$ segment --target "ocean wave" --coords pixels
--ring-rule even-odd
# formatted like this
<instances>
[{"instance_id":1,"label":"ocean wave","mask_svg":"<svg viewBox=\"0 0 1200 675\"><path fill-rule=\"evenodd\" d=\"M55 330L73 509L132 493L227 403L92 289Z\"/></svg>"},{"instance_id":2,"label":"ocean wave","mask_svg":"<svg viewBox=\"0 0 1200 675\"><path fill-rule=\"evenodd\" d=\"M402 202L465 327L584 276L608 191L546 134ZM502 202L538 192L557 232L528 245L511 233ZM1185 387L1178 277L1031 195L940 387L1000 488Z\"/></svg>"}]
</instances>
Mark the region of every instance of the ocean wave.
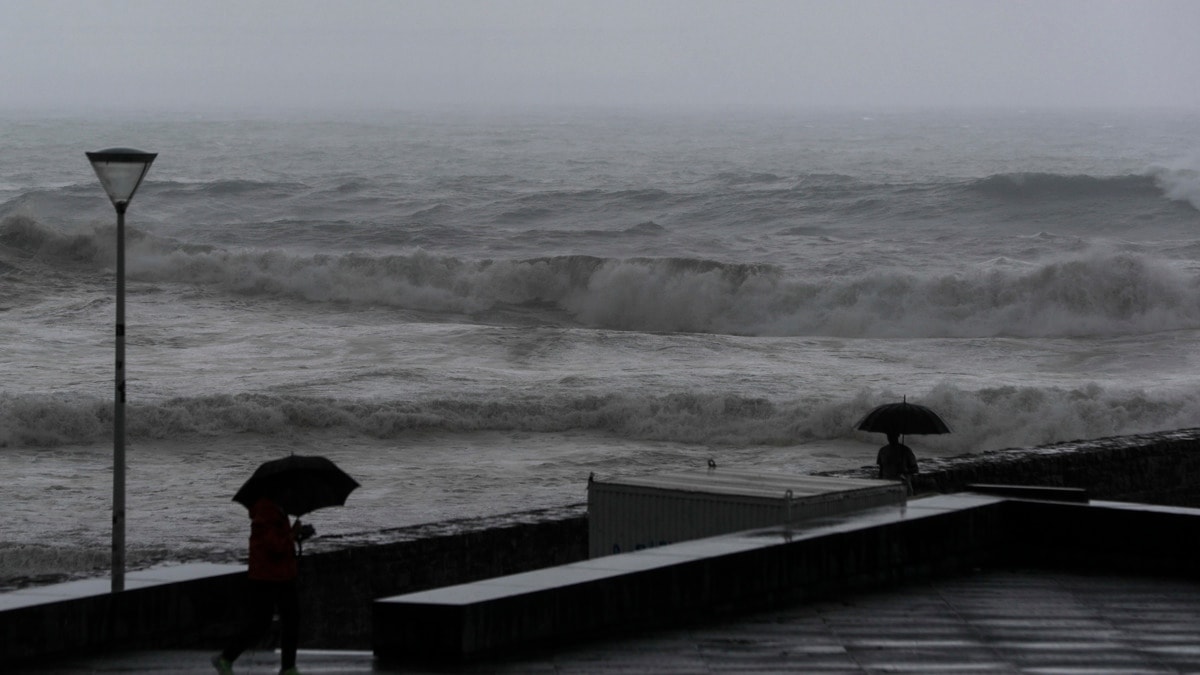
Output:
<instances>
[{"instance_id":1,"label":"ocean wave","mask_svg":"<svg viewBox=\"0 0 1200 675\"><path fill-rule=\"evenodd\" d=\"M983 265L963 273L922 275L918 272L896 271L815 281L792 278L770 265L733 265L697 260L588 260L586 266L559 265L576 275L569 281L554 274L555 292L547 292L550 284L537 284L542 299L553 301L583 326L655 332L695 332L769 336L901 337L1040 337L1138 334L1200 326L1200 299L1196 298L1197 278L1145 255L1083 253L1065 260L1035 264ZM525 279L520 264L506 270Z\"/></svg>"},{"instance_id":2,"label":"ocean wave","mask_svg":"<svg viewBox=\"0 0 1200 675\"><path fill-rule=\"evenodd\" d=\"M1095 235L1098 231L1147 233L1149 225L1169 237L1186 236L1192 220L1180 208L1200 209L1200 173L1187 161L1148 169L1144 174L1097 176L1026 172L997 174L977 179L924 179L912 182L889 182L833 173L717 172L693 181L664 181L661 187L588 189L565 189L537 184L487 186L477 181L424 194L424 188L348 174L302 182L239 178L198 182L154 181L141 188L139 214L129 224L183 236L202 231L213 241L228 244L294 242L301 248L318 229L298 228L279 239L279 224L327 221L348 224L337 240L338 249L377 242L399 246L417 243L407 236L413 227L435 225L477 239L488 234L531 231L555 236L515 241L527 250L570 250L591 245L596 232L621 233L633 225L651 220L677 233L681 244L716 241L731 235L760 236L764 230L824 227L852 239L863 226L895 228L914 222L960 232L970 230L994 232L998 227L1025 231L1031 222L1042 228ZM86 227L111 220L111 211L93 183L26 191L0 203L0 217L24 216L63 226ZM420 243L446 251L446 242L433 237Z\"/></svg>"},{"instance_id":3,"label":"ocean wave","mask_svg":"<svg viewBox=\"0 0 1200 675\"><path fill-rule=\"evenodd\" d=\"M127 434L131 443L249 433L277 436L319 429L378 439L397 439L413 433L465 433L485 431L556 433L575 431L601 432L626 439L720 445L787 445L820 440L872 438L853 427L868 409L899 396L865 389L847 398L814 397L780 400L703 391L650 394L636 391L584 396L558 390L535 396L502 395L421 400L353 400L261 394L243 394L171 399L155 403L133 403L127 406ZM944 383L921 396L919 402L938 411L953 431L951 435L921 438L921 443L944 450L977 451L1191 426L1200 413L1200 392L1117 390L1091 385L1074 388L1000 387L971 391ZM95 399L63 399L45 395L0 396L0 447L47 447L94 444L111 438L111 401Z\"/></svg>"},{"instance_id":4,"label":"ocean wave","mask_svg":"<svg viewBox=\"0 0 1200 675\"><path fill-rule=\"evenodd\" d=\"M13 257L25 259L32 258L51 262L88 264L115 259L115 225L103 226L96 230L77 232L66 232L50 227L31 217L23 215L13 215L0 219L0 246L6 247ZM135 232L128 235L134 238L140 236Z\"/></svg>"},{"instance_id":5,"label":"ocean wave","mask_svg":"<svg viewBox=\"0 0 1200 675\"><path fill-rule=\"evenodd\" d=\"M65 229L53 227L27 215L12 215L0 219L0 248L0 262L6 254L16 259L35 259L47 264L105 266L115 264L116 225L108 222L86 229L73 228ZM125 229L126 247L130 253L174 250L180 254L187 255L213 251L212 246L185 244L153 236L138 228L127 225Z\"/></svg>"},{"instance_id":6,"label":"ocean wave","mask_svg":"<svg viewBox=\"0 0 1200 675\"><path fill-rule=\"evenodd\" d=\"M662 206L675 200L676 196L662 189L636 189L614 190L587 189L583 190L552 190L523 194L499 201L491 207L497 211L491 221L500 224L522 224L553 217L573 217L586 213L604 212L613 209L637 209Z\"/></svg>"},{"instance_id":7,"label":"ocean wave","mask_svg":"<svg viewBox=\"0 0 1200 675\"><path fill-rule=\"evenodd\" d=\"M572 324L585 327L652 332L687 332L766 336L913 337L1022 337L1107 336L1146 333L1200 327L1200 281L1196 276L1152 255L1083 249L1058 260L1023 264L982 264L953 274L897 269L814 280L790 276L774 265L729 263L699 258L611 258L578 255L519 259L471 260L419 252L408 255L298 255L276 250L236 250L180 244L131 230L126 274L132 281L197 285L234 294L328 303L374 305L454 317L503 322L505 308L547 307L546 325ZM10 218L0 222L0 243L22 253L65 263L107 264L112 255L111 236L102 228L92 235L57 233L28 219ZM521 323L529 322L528 311L521 311Z\"/></svg>"},{"instance_id":8,"label":"ocean wave","mask_svg":"<svg viewBox=\"0 0 1200 675\"><path fill-rule=\"evenodd\" d=\"M829 173L806 173L797 177L792 187L792 191L802 191L822 196L831 196L873 190L878 187L859 178L845 174Z\"/></svg>"},{"instance_id":9,"label":"ocean wave","mask_svg":"<svg viewBox=\"0 0 1200 675\"><path fill-rule=\"evenodd\" d=\"M969 191L996 198L1014 200L1049 200L1060 199L1069 200L1102 197L1139 197L1144 198L1161 197L1163 193L1154 176L1134 174L1111 176L1070 175L1034 172L1017 172L992 175L966 184Z\"/></svg>"},{"instance_id":10,"label":"ocean wave","mask_svg":"<svg viewBox=\"0 0 1200 675\"><path fill-rule=\"evenodd\" d=\"M224 180L190 182L168 181L156 181L148 183L144 192L153 193L157 197L172 199L189 198L209 199L236 196L268 197L289 196L305 193L311 189L307 184L293 181L270 181L246 179L222 179Z\"/></svg>"},{"instance_id":11,"label":"ocean wave","mask_svg":"<svg viewBox=\"0 0 1200 675\"><path fill-rule=\"evenodd\" d=\"M782 180L782 177L770 172L719 172L714 176L715 180L723 184L733 186L776 183Z\"/></svg>"},{"instance_id":12,"label":"ocean wave","mask_svg":"<svg viewBox=\"0 0 1200 675\"><path fill-rule=\"evenodd\" d=\"M102 192L95 184L70 184L54 187L41 188L23 191L0 203L0 218L20 217L31 218L48 217L58 219L67 219L79 213L102 212L107 207L106 214L111 214L112 210Z\"/></svg>"},{"instance_id":13,"label":"ocean wave","mask_svg":"<svg viewBox=\"0 0 1200 675\"><path fill-rule=\"evenodd\" d=\"M1031 207L1056 216L1062 224L1083 227L1094 225L1096 217L1121 220L1129 214L1143 215L1156 209L1169 209L1171 201L1200 204L1200 180L1195 169L1185 165L1150 169L1143 173L1103 176L1031 172L1000 173L968 180L939 178L902 182L879 181L843 175L811 173L785 178L772 173L717 173L702 191L693 185L678 189L539 191L493 202L491 222L501 225L524 224L556 219L578 224L597 216L623 213L648 215L651 208L686 217L692 226L754 226L759 223L788 222L798 218L835 217L849 226L862 221L893 222L897 220L943 221L949 217L962 222L966 213L983 213L989 222L1029 219ZM1088 217L1061 218L1078 212L1081 201L1089 204ZM1163 216L1170 220L1170 209Z\"/></svg>"},{"instance_id":14,"label":"ocean wave","mask_svg":"<svg viewBox=\"0 0 1200 675\"><path fill-rule=\"evenodd\" d=\"M627 234L650 235L657 235L666 232L666 228L651 220L627 227L623 232Z\"/></svg>"}]
</instances>

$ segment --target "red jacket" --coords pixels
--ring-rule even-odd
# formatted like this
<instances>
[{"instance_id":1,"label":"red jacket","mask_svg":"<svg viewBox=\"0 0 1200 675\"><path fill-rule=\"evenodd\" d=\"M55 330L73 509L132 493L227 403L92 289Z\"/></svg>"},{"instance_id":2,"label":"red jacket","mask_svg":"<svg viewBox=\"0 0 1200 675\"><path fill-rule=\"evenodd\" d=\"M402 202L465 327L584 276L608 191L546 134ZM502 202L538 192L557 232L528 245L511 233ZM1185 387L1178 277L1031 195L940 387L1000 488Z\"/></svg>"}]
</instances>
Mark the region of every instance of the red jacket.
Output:
<instances>
[{"instance_id":1,"label":"red jacket","mask_svg":"<svg viewBox=\"0 0 1200 675\"><path fill-rule=\"evenodd\" d=\"M269 581L288 581L296 579L298 575L298 569L294 543L295 539L292 526L286 513L275 503L264 497L259 499L249 510L251 521L251 533L249 541L249 563L248 575L250 579Z\"/></svg>"}]
</instances>

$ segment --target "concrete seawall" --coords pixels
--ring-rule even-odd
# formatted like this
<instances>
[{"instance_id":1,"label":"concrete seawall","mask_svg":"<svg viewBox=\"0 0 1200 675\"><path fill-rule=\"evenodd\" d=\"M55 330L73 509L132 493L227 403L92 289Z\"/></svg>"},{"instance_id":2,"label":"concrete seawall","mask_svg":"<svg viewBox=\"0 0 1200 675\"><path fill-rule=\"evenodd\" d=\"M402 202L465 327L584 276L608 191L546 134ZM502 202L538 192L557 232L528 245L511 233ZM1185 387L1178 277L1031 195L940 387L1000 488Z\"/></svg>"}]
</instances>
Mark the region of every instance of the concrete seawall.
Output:
<instances>
[{"instance_id":1,"label":"concrete seawall","mask_svg":"<svg viewBox=\"0 0 1200 675\"><path fill-rule=\"evenodd\" d=\"M557 509L460 522L451 527L438 525L407 529L404 541L320 553L306 559L304 590L307 616L322 616L321 622L308 621L303 641L315 646L367 648L370 637L370 601L378 598L583 560L588 553L586 512L582 504ZM1175 431L1069 442L1034 448L1018 448L950 458L921 460L923 469L914 485L918 492L956 492L975 482L1086 488L1091 498L1175 506L1200 506L1200 428ZM872 469L828 472L842 477L874 478Z\"/></svg>"},{"instance_id":2,"label":"concrete seawall","mask_svg":"<svg viewBox=\"0 0 1200 675\"><path fill-rule=\"evenodd\" d=\"M1067 442L1031 448L1015 448L947 458L920 459L921 472L913 480L916 493L947 493L963 490L968 484L983 483L1085 488L1092 498L1175 506L1200 506L1200 428ZM855 470L827 472L831 475L854 478L875 477L874 466Z\"/></svg>"},{"instance_id":3,"label":"concrete seawall","mask_svg":"<svg viewBox=\"0 0 1200 675\"><path fill-rule=\"evenodd\" d=\"M304 553L302 577L302 644L310 648L370 648L372 636L372 600L385 597L584 560L588 553L586 508L581 505L410 527L362 535L320 538ZM1066 443L1034 448L1022 448L942 459L924 459L915 486L918 492L955 492L974 482L1085 488L1093 498L1175 506L1200 506L1200 428ZM212 610L189 609L187 620L174 622L169 633L161 622L152 637L133 630L102 630L50 616L70 617L71 607L61 602L46 606L45 638L32 645L24 636L37 610L23 605L20 614L0 609L0 659L24 659L44 654L177 644L213 647L229 625L227 598L236 597L240 574L224 575L193 586L201 590L180 600L180 587L148 588L120 603L104 603L106 614L122 607L132 618L110 617L110 626L137 626L136 616L160 614L173 603ZM845 477L873 477L870 467L827 473Z\"/></svg>"},{"instance_id":4,"label":"concrete seawall","mask_svg":"<svg viewBox=\"0 0 1200 675\"><path fill-rule=\"evenodd\" d=\"M368 648L371 634L371 602L379 597L467 582L577 561L588 557L586 505L578 505L410 527L372 535L374 542L349 541L332 538L321 542L322 548L339 548L305 553L302 562L301 596L303 616L312 618L303 622L301 640L307 645L331 648Z\"/></svg>"}]
</instances>

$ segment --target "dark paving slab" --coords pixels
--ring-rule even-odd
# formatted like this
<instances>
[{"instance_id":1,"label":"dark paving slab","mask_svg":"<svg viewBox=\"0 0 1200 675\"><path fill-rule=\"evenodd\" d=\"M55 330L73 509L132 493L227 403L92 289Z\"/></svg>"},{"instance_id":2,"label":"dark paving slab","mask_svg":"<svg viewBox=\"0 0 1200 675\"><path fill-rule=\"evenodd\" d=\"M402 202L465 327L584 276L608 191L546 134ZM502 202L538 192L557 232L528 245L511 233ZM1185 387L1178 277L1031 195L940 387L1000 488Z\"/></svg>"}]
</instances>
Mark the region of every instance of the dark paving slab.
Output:
<instances>
[{"instance_id":1,"label":"dark paving slab","mask_svg":"<svg viewBox=\"0 0 1200 675\"><path fill-rule=\"evenodd\" d=\"M302 673L365 673L369 672L550 674L839 673L1012 673L1058 675L1119 673L1127 675L1200 672L1200 582L1115 576L1087 576L1041 571L986 571L972 575L742 617L728 622L623 637L453 669L383 668L369 652L302 652L299 659ZM156 651L115 654L59 661L23 671L37 674L96 673L211 673L208 651ZM238 674L277 673L278 656L267 649L246 654L236 667Z\"/></svg>"}]
</instances>

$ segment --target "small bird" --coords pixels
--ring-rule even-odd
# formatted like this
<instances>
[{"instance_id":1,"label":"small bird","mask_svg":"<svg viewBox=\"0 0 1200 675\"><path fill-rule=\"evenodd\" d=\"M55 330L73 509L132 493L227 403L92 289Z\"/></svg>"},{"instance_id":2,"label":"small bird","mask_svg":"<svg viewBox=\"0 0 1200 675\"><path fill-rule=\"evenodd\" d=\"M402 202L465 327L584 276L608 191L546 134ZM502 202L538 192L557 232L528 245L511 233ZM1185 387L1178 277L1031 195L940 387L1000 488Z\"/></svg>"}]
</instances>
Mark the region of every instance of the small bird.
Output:
<instances>
[{"instance_id":1,"label":"small bird","mask_svg":"<svg viewBox=\"0 0 1200 675\"><path fill-rule=\"evenodd\" d=\"M710 471L716 468L716 463L713 459L709 458L707 462L707 465Z\"/></svg>"}]
</instances>

